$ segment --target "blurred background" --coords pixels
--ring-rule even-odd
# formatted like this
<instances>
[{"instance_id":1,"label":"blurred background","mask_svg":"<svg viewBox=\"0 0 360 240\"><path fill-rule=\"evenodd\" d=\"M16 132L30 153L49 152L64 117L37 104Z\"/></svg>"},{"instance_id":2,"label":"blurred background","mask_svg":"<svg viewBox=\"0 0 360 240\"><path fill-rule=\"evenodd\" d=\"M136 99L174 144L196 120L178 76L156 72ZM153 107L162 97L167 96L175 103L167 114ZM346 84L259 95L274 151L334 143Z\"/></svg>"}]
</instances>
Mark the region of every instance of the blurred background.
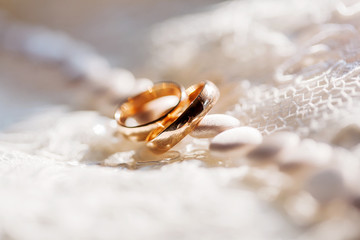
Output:
<instances>
[{"instance_id":1,"label":"blurred background","mask_svg":"<svg viewBox=\"0 0 360 240\"><path fill-rule=\"evenodd\" d=\"M78 94L79 90L71 91L75 87L65 84L71 79L59 66L58 61L54 63L53 58L37 60L33 53L28 54L21 49L27 43L23 42L7 48L6 41L14 42L21 40L23 32L37 31L42 28L55 34L59 33L80 42L81 46L85 45L108 62L111 67L117 67L129 70L137 77L151 77L151 71L147 71L147 62L149 54L151 31L154 26L170 18L203 11L222 1L208 0L183 1L145 0L130 1L124 0L84 0L70 1L44 0L14 1L0 0L0 87L0 129L4 129L12 123L24 119L29 115L47 109L54 104L69 104L74 107L74 94ZM43 44L43 51L54 48L51 39ZM17 28L25 28L29 29L20 29L17 37L13 33L13 38L9 40L9 32ZM85 104L81 104L80 108L89 108Z\"/></svg>"}]
</instances>

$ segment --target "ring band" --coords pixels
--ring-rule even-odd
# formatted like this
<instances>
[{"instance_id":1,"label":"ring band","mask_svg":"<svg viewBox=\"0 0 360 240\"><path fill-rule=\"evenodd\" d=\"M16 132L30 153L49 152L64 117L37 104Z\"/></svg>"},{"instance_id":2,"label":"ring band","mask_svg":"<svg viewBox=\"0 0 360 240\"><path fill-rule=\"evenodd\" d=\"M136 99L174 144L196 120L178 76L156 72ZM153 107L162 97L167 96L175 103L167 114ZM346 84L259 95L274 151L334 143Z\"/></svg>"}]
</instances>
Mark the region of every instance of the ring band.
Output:
<instances>
[{"instance_id":1,"label":"ring band","mask_svg":"<svg viewBox=\"0 0 360 240\"><path fill-rule=\"evenodd\" d=\"M177 116L182 110L183 105L187 102L187 96L184 88L179 85L175 83L166 82L162 82L156 84L148 90L130 98L117 109L114 116L119 126L119 131L127 138L133 141L144 141L151 132L159 127L159 123L165 118L169 115L173 116ZM128 119L132 117L144 115L146 111L144 107L148 103L152 101L165 96L176 96L178 100L175 106L159 114L156 119L142 124L130 125L126 123Z\"/></svg>"},{"instance_id":2,"label":"ring band","mask_svg":"<svg viewBox=\"0 0 360 240\"><path fill-rule=\"evenodd\" d=\"M150 133L146 139L148 148L154 152L159 154L167 151L179 142L197 126L204 116L208 113L219 98L220 94L218 88L211 81L206 81L189 87L186 91L188 96L189 104L186 109L181 112L179 116L173 116L169 115L162 119L158 127Z\"/></svg>"}]
</instances>

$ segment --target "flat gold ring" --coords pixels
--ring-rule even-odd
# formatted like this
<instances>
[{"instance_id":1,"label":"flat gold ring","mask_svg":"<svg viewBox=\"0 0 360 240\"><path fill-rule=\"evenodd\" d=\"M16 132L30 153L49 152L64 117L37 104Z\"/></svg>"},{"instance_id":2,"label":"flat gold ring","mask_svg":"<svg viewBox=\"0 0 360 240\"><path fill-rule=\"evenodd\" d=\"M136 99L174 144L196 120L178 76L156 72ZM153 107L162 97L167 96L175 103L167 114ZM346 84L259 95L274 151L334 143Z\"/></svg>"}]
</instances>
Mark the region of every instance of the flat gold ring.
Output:
<instances>
[{"instance_id":1,"label":"flat gold ring","mask_svg":"<svg viewBox=\"0 0 360 240\"><path fill-rule=\"evenodd\" d=\"M163 119L157 128L150 133L146 139L147 143L146 144L149 149L155 153L160 154L166 152L179 142L196 127L203 118L212 108L219 98L220 94L218 88L211 81L206 81L189 87L186 91L189 102L187 108L184 109L179 116L173 116L169 115Z\"/></svg>"},{"instance_id":2,"label":"flat gold ring","mask_svg":"<svg viewBox=\"0 0 360 240\"><path fill-rule=\"evenodd\" d=\"M119 126L118 129L124 136L130 140L135 141L144 141L151 131L159 127L159 123L168 115L177 116L177 113L181 111L183 106L188 99L184 88L179 85L175 83L167 82L162 82L156 84L152 87L145 91L133 97L127 99L127 101L118 107L116 111L114 116ZM144 123L138 124L138 123L131 125L127 123L127 120L136 116L144 115L145 112L150 110L145 110L145 106L152 101L165 96L176 96L178 99L177 103L172 107L156 115L155 119L151 119L150 121ZM154 113L156 109L153 109Z\"/></svg>"}]
</instances>

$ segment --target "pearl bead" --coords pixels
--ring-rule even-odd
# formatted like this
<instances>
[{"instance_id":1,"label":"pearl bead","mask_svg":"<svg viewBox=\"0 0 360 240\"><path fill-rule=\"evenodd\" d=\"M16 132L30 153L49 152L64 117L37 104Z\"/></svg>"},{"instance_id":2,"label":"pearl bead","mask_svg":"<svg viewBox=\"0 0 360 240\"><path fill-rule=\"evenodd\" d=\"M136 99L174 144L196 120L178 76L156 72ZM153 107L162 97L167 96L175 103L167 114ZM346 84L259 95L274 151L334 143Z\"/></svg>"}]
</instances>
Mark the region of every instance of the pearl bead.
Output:
<instances>
[{"instance_id":1,"label":"pearl bead","mask_svg":"<svg viewBox=\"0 0 360 240\"><path fill-rule=\"evenodd\" d=\"M295 170L300 169L305 166L310 167L308 166L313 166L317 167L326 165L331 160L332 152L332 148L328 144L322 143L317 142L311 139L303 139L297 148L283 156L282 158L278 159L279 161L280 169L287 171L290 170Z\"/></svg>"},{"instance_id":2,"label":"pearl bead","mask_svg":"<svg viewBox=\"0 0 360 240\"><path fill-rule=\"evenodd\" d=\"M232 128L239 127L241 122L237 119L231 116L223 114L212 114L204 117L196 128L190 134L190 136L197 138L211 138L224 131Z\"/></svg>"},{"instance_id":3,"label":"pearl bead","mask_svg":"<svg viewBox=\"0 0 360 240\"><path fill-rule=\"evenodd\" d=\"M70 38L66 35L62 33L58 32L53 32L45 30L46 29L41 30L39 29L36 33L30 34L27 38L24 43L24 50L28 55L32 57L43 61L58 62L65 61L69 52L68 50L72 42Z\"/></svg>"},{"instance_id":4,"label":"pearl bead","mask_svg":"<svg viewBox=\"0 0 360 240\"><path fill-rule=\"evenodd\" d=\"M106 84L108 88L113 90L116 93L124 96L129 95L129 94L135 86L136 82L135 78L132 73L126 70L122 69L113 69L108 73L108 78L104 79L104 83Z\"/></svg>"},{"instance_id":5,"label":"pearl bead","mask_svg":"<svg viewBox=\"0 0 360 240\"><path fill-rule=\"evenodd\" d=\"M357 197L353 197L350 201L351 205L357 209L360 210L360 196L355 196Z\"/></svg>"},{"instance_id":6,"label":"pearl bead","mask_svg":"<svg viewBox=\"0 0 360 240\"><path fill-rule=\"evenodd\" d=\"M277 132L264 138L264 140L261 144L248 154L248 158L256 160L268 160L281 157L280 155L284 155L285 154L299 145L300 139L296 134L289 132Z\"/></svg>"},{"instance_id":7,"label":"pearl bead","mask_svg":"<svg viewBox=\"0 0 360 240\"><path fill-rule=\"evenodd\" d=\"M341 129L336 135L332 141L333 144L344 147L345 148L351 148L356 146L360 141L360 129L359 125L353 124L354 125L349 125Z\"/></svg>"},{"instance_id":8,"label":"pearl bead","mask_svg":"<svg viewBox=\"0 0 360 240\"><path fill-rule=\"evenodd\" d=\"M141 112L133 116L137 123L136 125L140 124L144 124L155 120L161 116L162 116L168 112L175 107L179 100L178 97L169 95L171 96L167 96L161 97L144 104ZM132 118L128 118L129 121Z\"/></svg>"},{"instance_id":9,"label":"pearl bead","mask_svg":"<svg viewBox=\"0 0 360 240\"><path fill-rule=\"evenodd\" d=\"M153 82L150 80L146 78L141 78L137 79L135 84L136 86L137 87L133 88L130 95L136 95L142 92L147 90L153 86Z\"/></svg>"},{"instance_id":10,"label":"pearl bead","mask_svg":"<svg viewBox=\"0 0 360 240\"><path fill-rule=\"evenodd\" d=\"M341 175L337 171L330 169L324 169L312 175L308 180L305 185L305 189L317 200L322 203L328 203L336 198L341 197L344 193L344 188L343 179Z\"/></svg>"},{"instance_id":11,"label":"pearl bead","mask_svg":"<svg viewBox=\"0 0 360 240\"><path fill-rule=\"evenodd\" d=\"M213 155L216 155L224 157L228 156L229 157L241 157L245 155L255 147L262 142L262 135L257 129L249 127L236 127L238 128L233 128L225 131L219 134L213 138L210 144L210 149Z\"/></svg>"},{"instance_id":12,"label":"pearl bead","mask_svg":"<svg viewBox=\"0 0 360 240\"><path fill-rule=\"evenodd\" d=\"M65 64L64 68L68 75L74 77L72 78L84 77L93 82L101 82L105 78L106 78L108 73L110 69L108 62L103 58L93 54L90 51L89 53L84 50L84 52L80 51L72 53L72 57L68 59L68 60Z\"/></svg>"}]
</instances>

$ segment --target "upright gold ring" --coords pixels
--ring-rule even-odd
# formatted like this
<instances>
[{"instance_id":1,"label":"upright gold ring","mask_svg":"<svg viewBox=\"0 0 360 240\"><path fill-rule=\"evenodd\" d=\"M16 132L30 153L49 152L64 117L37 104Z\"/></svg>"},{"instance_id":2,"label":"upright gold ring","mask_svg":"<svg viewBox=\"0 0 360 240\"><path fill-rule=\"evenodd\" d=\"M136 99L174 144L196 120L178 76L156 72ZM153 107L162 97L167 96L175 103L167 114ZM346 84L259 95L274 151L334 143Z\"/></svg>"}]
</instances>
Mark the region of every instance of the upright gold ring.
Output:
<instances>
[{"instance_id":1,"label":"upright gold ring","mask_svg":"<svg viewBox=\"0 0 360 240\"><path fill-rule=\"evenodd\" d=\"M183 87L175 83L165 82L156 84L146 91L130 98L117 109L115 113L115 118L118 123L120 132L127 138L133 141L144 141L152 131L159 128L161 123L166 118L178 116L179 113L183 110L183 106L188 102L188 98ZM153 100L166 96L170 96L172 95L178 98L177 104L161 113L157 113L156 117L144 123L130 125L127 121L129 118L140 117L140 118L146 115L151 111L155 112L156 109L146 109L146 105Z\"/></svg>"},{"instance_id":2,"label":"upright gold ring","mask_svg":"<svg viewBox=\"0 0 360 240\"><path fill-rule=\"evenodd\" d=\"M193 130L218 100L220 95L218 88L210 81L205 81L190 87L185 91L188 96L188 104L177 117L171 114L168 115L160 121L157 128L150 132L146 139L148 148L154 152L159 154L167 151L183 139L188 134Z\"/></svg>"}]
</instances>

